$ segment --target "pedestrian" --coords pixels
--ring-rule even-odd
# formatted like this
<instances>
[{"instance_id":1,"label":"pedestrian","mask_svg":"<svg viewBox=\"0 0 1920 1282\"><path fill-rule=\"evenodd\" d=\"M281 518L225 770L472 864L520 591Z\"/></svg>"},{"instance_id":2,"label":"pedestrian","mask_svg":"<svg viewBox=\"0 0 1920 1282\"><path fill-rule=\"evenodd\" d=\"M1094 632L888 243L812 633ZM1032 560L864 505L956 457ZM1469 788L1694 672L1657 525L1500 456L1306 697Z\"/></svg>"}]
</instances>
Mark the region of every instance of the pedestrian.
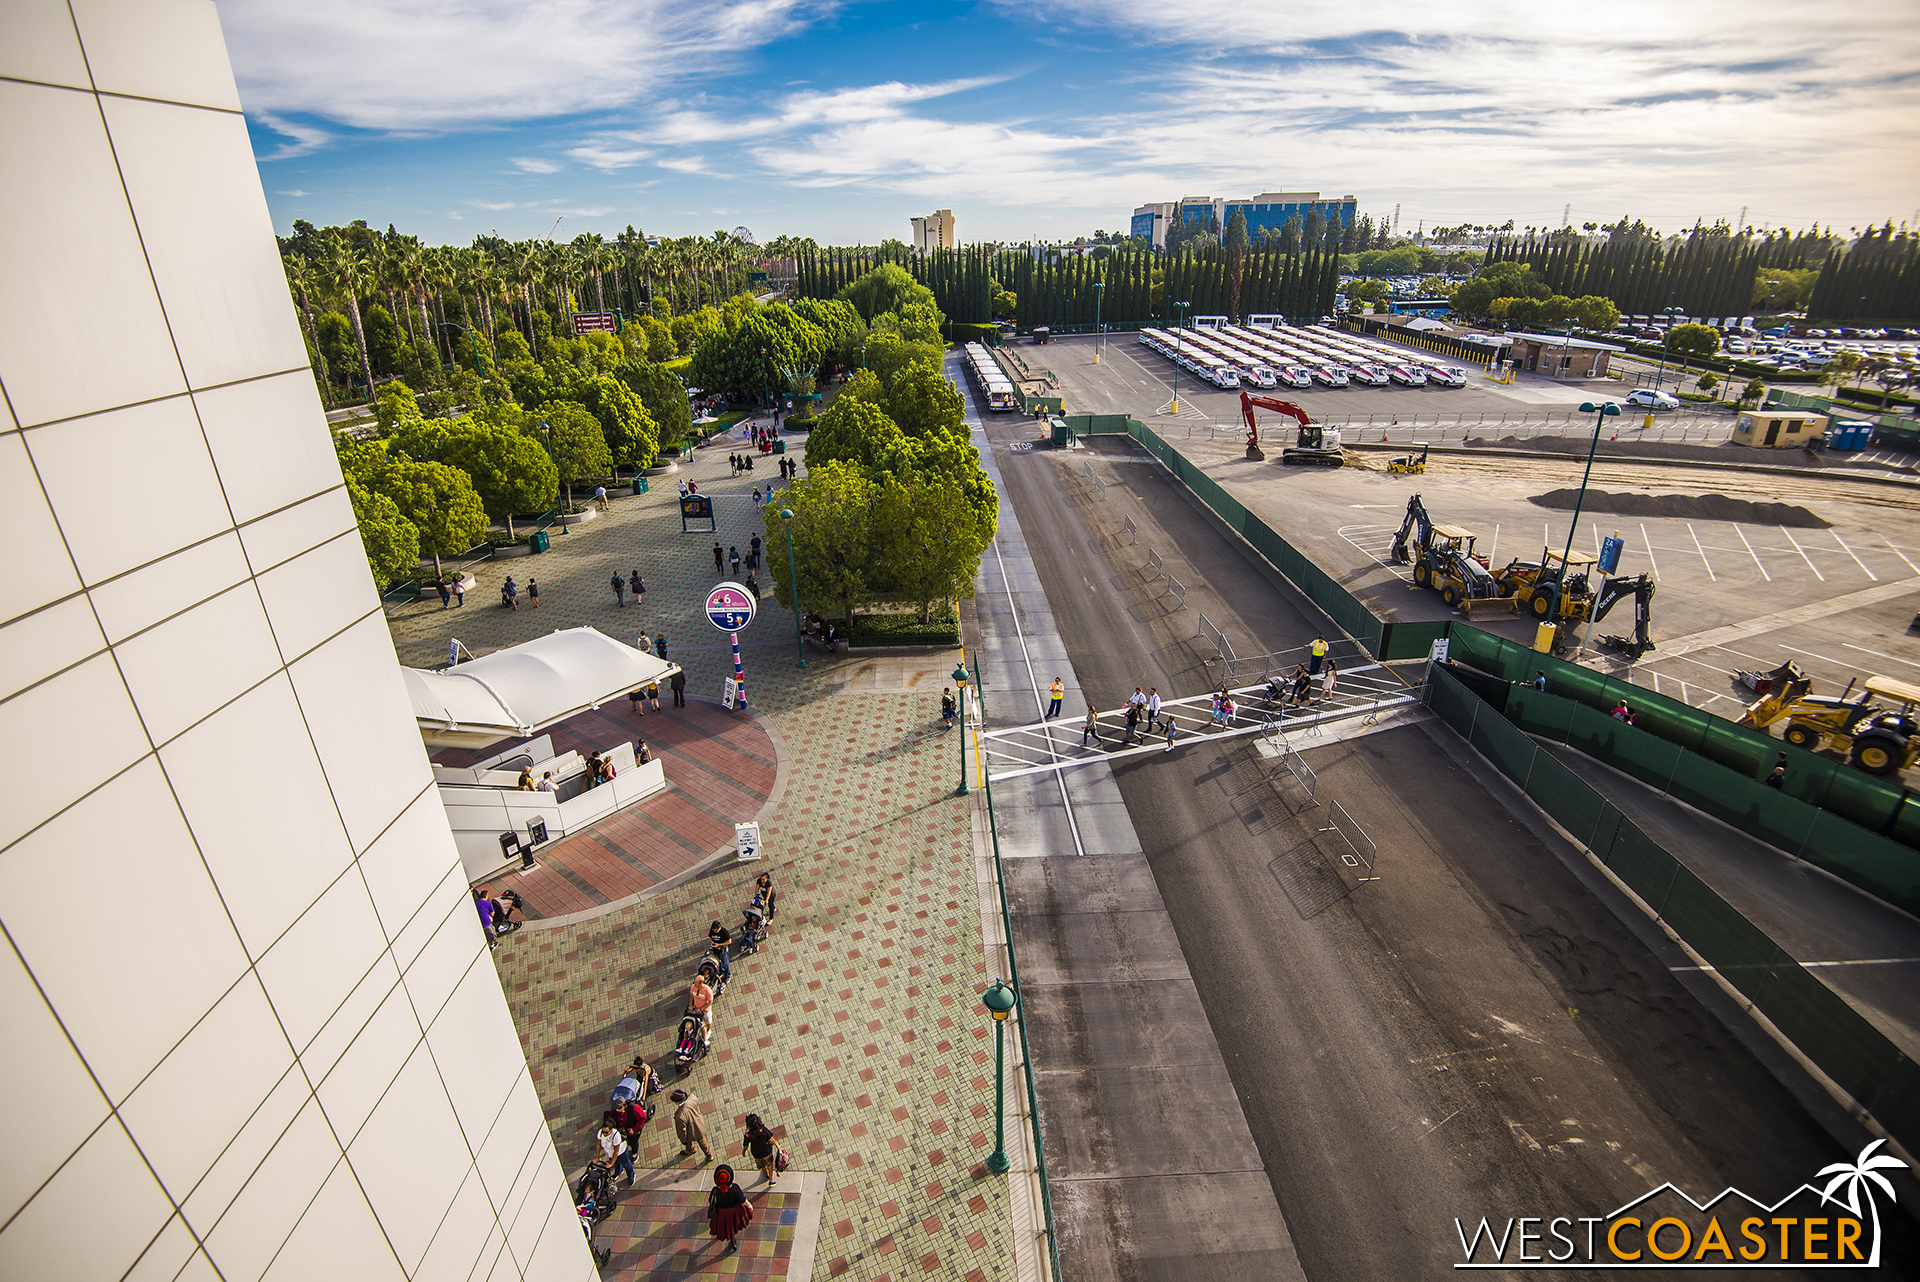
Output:
<instances>
[{"instance_id":1,"label":"pedestrian","mask_svg":"<svg viewBox=\"0 0 1920 1282\"><path fill-rule=\"evenodd\" d=\"M763 545L761 537L756 533L750 540L750 554L749 568L756 570L760 568Z\"/></svg>"},{"instance_id":2,"label":"pedestrian","mask_svg":"<svg viewBox=\"0 0 1920 1282\"><path fill-rule=\"evenodd\" d=\"M538 792L557 793L558 787L553 778L552 771L543 772L542 778L537 787Z\"/></svg>"},{"instance_id":3,"label":"pedestrian","mask_svg":"<svg viewBox=\"0 0 1920 1282\"><path fill-rule=\"evenodd\" d=\"M535 782L532 775L531 764L523 767L516 784L517 791L535 791Z\"/></svg>"},{"instance_id":4,"label":"pedestrian","mask_svg":"<svg viewBox=\"0 0 1920 1282\"><path fill-rule=\"evenodd\" d=\"M716 919L711 921L707 935L711 949L717 957L719 964L719 979L723 985L731 980L730 959L730 950L732 943L732 932L720 921Z\"/></svg>"},{"instance_id":5,"label":"pedestrian","mask_svg":"<svg viewBox=\"0 0 1920 1282\"><path fill-rule=\"evenodd\" d=\"M696 480L687 480L687 490L689 495L698 495L698 484Z\"/></svg>"},{"instance_id":6,"label":"pedestrian","mask_svg":"<svg viewBox=\"0 0 1920 1282\"><path fill-rule=\"evenodd\" d=\"M612 1168L616 1177L624 1171L629 1187L634 1181L634 1168L631 1150L618 1129L609 1121L604 1123L596 1137L596 1161Z\"/></svg>"},{"instance_id":7,"label":"pedestrian","mask_svg":"<svg viewBox=\"0 0 1920 1282\"><path fill-rule=\"evenodd\" d=\"M1297 706L1306 702L1308 690L1311 681L1311 677L1305 665L1298 665L1292 677L1291 703Z\"/></svg>"},{"instance_id":8,"label":"pedestrian","mask_svg":"<svg viewBox=\"0 0 1920 1282\"><path fill-rule=\"evenodd\" d=\"M943 691L941 702L941 716L944 728L952 728L955 723L956 711L956 705L951 687L945 687Z\"/></svg>"},{"instance_id":9,"label":"pedestrian","mask_svg":"<svg viewBox=\"0 0 1920 1282\"><path fill-rule=\"evenodd\" d=\"M1043 719L1050 719L1058 715L1061 711L1064 689L1062 680L1057 676L1051 681L1050 692L1050 706Z\"/></svg>"},{"instance_id":10,"label":"pedestrian","mask_svg":"<svg viewBox=\"0 0 1920 1282\"><path fill-rule=\"evenodd\" d=\"M1765 786L1777 790L1784 790L1787 767L1783 765L1776 765L1763 782Z\"/></svg>"},{"instance_id":11,"label":"pedestrian","mask_svg":"<svg viewBox=\"0 0 1920 1282\"><path fill-rule=\"evenodd\" d=\"M450 607L451 599L451 592L449 587L444 581L438 585L438 593L442 602L442 606L443 610Z\"/></svg>"},{"instance_id":12,"label":"pedestrian","mask_svg":"<svg viewBox=\"0 0 1920 1282\"><path fill-rule=\"evenodd\" d=\"M757 486L753 488L751 495L751 501L756 508L762 505L761 494Z\"/></svg>"},{"instance_id":13,"label":"pedestrian","mask_svg":"<svg viewBox=\"0 0 1920 1282\"><path fill-rule=\"evenodd\" d=\"M658 714L661 710L659 698L658 680L653 680L648 682L646 689L648 703L652 711Z\"/></svg>"},{"instance_id":14,"label":"pedestrian","mask_svg":"<svg viewBox=\"0 0 1920 1282\"><path fill-rule=\"evenodd\" d=\"M713 1160L713 1153L705 1131L702 1112L697 1097L683 1089L677 1089L669 1097L676 1106L674 1117L674 1131L683 1146L680 1156L691 1156L697 1144L703 1155L702 1163Z\"/></svg>"},{"instance_id":15,"label":"pedestrian","mask_svg":"<svg viewBox=\"0 0 1920 1282\"><path fill-rule=\"evenodd\" d=\"M683 478L677 483L678 495L683 498L687 495L687 486L686 482Z\"/></svg>"},{"instance_id":16,"label":"pedestrian","mask_svg":"<svg viewBox=\"0 0 1920 1282\"><path fill-rule=\"evenodd\" d=\"M653 758L649 747L643 737L637 737L635 743L635 750L636 764L642 766L651 762Z\"/></svg>"},{"instance_id":17,"label":"pedestrian","mask_svg":"<svg viewBox=\"0 0 1920 1282\"><path fill-rule=\"evenodd\" d=\"M761 589L753 572L750 568L745 577L743 584L756 601L761 594Z\"/></svg>"},{"instance_id":18,"label":"pedestrian","mask_svg":"<svg viewBox=\"0 0 1920 1282\"><path fill-rule=\"evenodd\" d=\"M513 578L509 576L503 586L503 603L512 609L517 610L518 606L517 600L519 590Z\"/></svg>"},{"instance_id":19,"label":"pedestrian","mask_svg":"<svg viewBox=\"0 0 1920 1282\"><path fill-rule=\"evenodd\" d=\"M531 608L537 609L539 605L539 589L536 580L530 576L527 587L527 594Z\"/></svg>"},{"instance_id":20,"label":"pedestrian","mask_svg":"<svg viewBox=\"0 0 1920 1282\"><path fill-rule=\"evenodd\" d=\"M652 644L651 640L643 630L639 635L637 644L639 649L644 653L652 654Z\"/></svg>"},{"instance_id":21,"label":"pedestrian","mask_svg":"<svg viewBox=\"0 0 1920 1282\"><path fill-rule=\"evenodd\" d=\"M1337 663L1329 657L1322 674L1321 691L1321 698L1323 702L1331 699L1335 691L1337 680Z\"/></svg>"},{"instance_id":22,"label":"pedestrian","mask_svg":"<svg viewBox=\"0 0 1920 1282\"><path fill-rule=\"evenodd\" d=\"M673 707L685 707L685 672L677 668L670 677L669 682L673 697Z\"/></svg>"},{"instance_id":23,"label":"pedestrian","mask_svg":"<svg viewBox=\"0 0 1920 1282\"><path fill-rule=\"evenodd\" d=\"M1546 678L1543 671L1537 671L1534 679L1530 684L1539 691L1545 692L1547 688Z\"/></svg>"},{"instance_id":24,"label":"pedestrian","mask_svg":"<svg viewBox=\"0 0 1920 1282\"><path fill-rule=\"evenodd\" d=\"M1318 675L1329 650L1329 644L1323 635L1319 635L1311 644L1309 648L1310 660L1309 675Z\"/></svg>"},{"instance_id":25,"label":"pedestrian","mask_svg":"<svg viewBox=\"0 0 1920 1282\"><path fill-rule=\"evenodd\" d=\"M1166 744L1165 751L1170 753L1173 749L1175 732L1175 720L1170 713L1165 719L1164 725Z\"/></svg>"},{"instance_id":26,"label":"pedestrian","mask_svg":"<svg viewBox=\"0 0 1920 1282\"><path fill-rule=\"evenodd\" d=\"M740 469L738 455L731 452L728 457L731 475L737 476Z\"/></svg>"},{"instance_id":27,"label":"pedestrian","mask_svg":"<svg viewBox=\"0 0 1920 1282\"><path fill-rule=\"evenodd\" d=\"M727 1245L722 1254L731 1254L738 1250L737 1234L752 1221L752 1206L734 1179L733 1169L729 1165L721 1164L716 1169L714 1177L715 1183L709 1194L707 1207L711 1236L716 1239L726 1239Z\"/></svg>"},{"instance_id":28,"label":"pedestrian","mask_svg":"<svg viewBox=\"0 0 1920 1282\"><path fill-rule=\"evenodd\" d=\"M748 1114L745 1120L745 1132L742 1142L742 1156L751 1156L757 1167L770 1186L778 1181L778 1158L783 1156L773 1133L757 1114Z\"/></svg>"},{"instance_id":29,"label":"pedestrian","mask_svg":"<svg viewBox=\"0 0 1920 1282\"><path fill-rule=\"evenodd\" d=\"M1615 720L1628 721L1631 716L1631 711L1623 698L1617 704L1610 714Z\"/></svg>"},{"instance_id":30,"label":"pedestrian","mask_svg":"<svg viewBox=\"0 0 1920 1282\"><path fill-rule=\"evenodd\" d=\"M628 1100L617 1104L603 1114L603 1122L609 1122L619 1130L631 1153L637 1146L640 1132L651 1116L643 1104L635 1100Z\"/></svg>"},{"instance_id":31,"label":"pedestrian","mask_svg":"<svg viewBox=\"0 0 1920 1282\"><path fill-rule=\"evenodd\" d=\"M740 573L742 559L736 547L729 546L728 562L732 575L737 579Z\"/></svg>"},{"instance_id":32,"label":"pedestrian","mask_svg":"<svg viewBox=\"0 0 1920 1282\"><path fill-rule=\"evenodd\" d=\"M713 544L712 551L716 574L724 570L724 561L722 547L717 541Z\"/></svg>"},{"instance_id":33,"label":"pedestrian","mask_svg":"<svg viewBox=\"0 0 1920 1282\"><path fill-rule=\"evenodd\" d=\"M1142 710L1141 705L1129 700L1126 707L1123 743L1130 743L1135 741Z\"/></svg>"},{"instance_id":34,"label":"pedestrian","mask_svg":"<svg viewBox=\"0 0 1920 1282\"><path fill-rule=\"evenodd\" d=\"M629 588L637 606L643 605L646 590L644 582L636 569L630 571Z\"/></svg>"},{"instance_id":35,"label":"pedestrian","mask_svg":"<svg viewBox=\"0 0 1920 1282\"><path fill-rule=\"evenodd\" d=\"M635 715L644 716L645 712L644 702L645 696L644 686L636 686L627 694L630 701L630 709Z\"/></svg>"},{"instance_id":36,"label":"pedestrian","mask_svg":"<svg viewBox=\"0 0 1920 1282\"><path fill-rule=\"evenodd\" d=\"M1150 690L1147 706L1147 717L1149 728L1158 723L1162 705L1162 699L1158 694L1156 687Z\"/></svg>"},{"instance_id":37,"label":"pedestrian","mask_svg":"<svg viewBox=\"0 0 1920 1282\"><path fill-rule=\"evenodd\" d=\"M462 576L457 576L451 585L451 589L455 608L462 608L464 604L464 584Z\"/></svg>"},{"instance_id":38,"label":"pedestrian","mask_svg":"<svg viewBox=\"0 0 1920 1282\"><path fill-rule=\"evenodd\" d=\"M654 651L657 657L664 661L667 659L667 639L663 631L656 633Z\"/></svg>"},{"instance_id":39,"label":"pedestrian","mask_svg":"<svg viewBox=\"0 0 1920 1282\"><path fill-rule=\"evenodd\" d=\"M624 597L626 586L625 579L616 572L612 576L610 582L612 589L615 593L617 605L624 607Z\"/></svg>"},{"instance_id":40,"label":"pedestrian","mask_svg":"<svg viewBox=\"0 0 1920 1282\"><path fill-rule=\"evenodd\" d=\"M596 486L594 493L594 504L602 511L606 510L607 506L607 492L605 486Z\"/></svg>"},{"instance_id":41,"label":"pedestrian","mask_svg":"<svg viewBox=\"0 0 1920 1282\"><path fill-rule=\"evenodd\" d=\"M750 475L753 470L753 459L751 454L743 456L743 459L746 472Z\"/></svg>"},{"instance_id":42,"label":"pedestrian","mask_svg":"<svg viewBox=\"0 0 1920 1282\"><path fill-rule=\"evenodd\" d=\"M1086 746L1090 736L1096 746L1103 746L1099 732L1099 714L1092 704L1088 704L1087 710L1083 726L1082 747Z\"/></svg>"}]
</instances>

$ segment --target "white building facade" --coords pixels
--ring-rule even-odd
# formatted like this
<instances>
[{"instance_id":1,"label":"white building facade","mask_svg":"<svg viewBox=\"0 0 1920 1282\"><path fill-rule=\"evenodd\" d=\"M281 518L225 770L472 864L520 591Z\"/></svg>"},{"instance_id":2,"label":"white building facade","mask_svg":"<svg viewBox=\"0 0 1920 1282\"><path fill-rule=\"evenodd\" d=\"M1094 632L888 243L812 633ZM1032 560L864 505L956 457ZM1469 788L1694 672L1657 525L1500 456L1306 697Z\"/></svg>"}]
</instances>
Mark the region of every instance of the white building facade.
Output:
<instances>
[{"instance_id":1,"label":"white building facade","mask_svg":"<svg viewBox=\"0 0 1920 1282\"><path fill-rule=\"evenodd\" d=\"M292 309L214 4L193 0L9 0L0 20L0 391L0 504L15 526L0 636L0 732L12 755L0 816L0 987L8 1044L0 1064L11 1123L0 1167L0 1277L27 1279L133 1278L590 1279L596 1276L469 895L375 594Z\"/></svg>"},{"instance_id":2,"label":"white building facade","mask_svg":"<svg viewBox=\"0 0 1920 1282\"><path fill-rule=\"evenodd\" d=\"M951 210L941 209L926 217L913 217L911 221L914 248L923 254L938 249L951 249L957 246L955 235L955 220Z\"/></svg>"}]
</instances>

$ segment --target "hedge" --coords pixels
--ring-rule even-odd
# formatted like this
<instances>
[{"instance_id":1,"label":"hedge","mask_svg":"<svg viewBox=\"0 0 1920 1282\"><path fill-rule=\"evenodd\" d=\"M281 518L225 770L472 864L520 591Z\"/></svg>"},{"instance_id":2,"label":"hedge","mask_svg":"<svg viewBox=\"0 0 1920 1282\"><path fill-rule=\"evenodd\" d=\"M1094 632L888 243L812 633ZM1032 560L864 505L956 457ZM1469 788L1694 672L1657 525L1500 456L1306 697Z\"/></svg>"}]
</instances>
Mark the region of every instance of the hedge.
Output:
<instances>
[{"instance_id":1,"label":"hedge","mask_svg":"<svg viewBox=\"0 0 1920 1282\"><path fill-rule=\"evenodd\" d=\"M980 342L990 345L997 344L1000 334L998 327L992 324L950 322L943 327L950 342L956 344L965 344L973 342Z\"/></svg>"}]
</instances>

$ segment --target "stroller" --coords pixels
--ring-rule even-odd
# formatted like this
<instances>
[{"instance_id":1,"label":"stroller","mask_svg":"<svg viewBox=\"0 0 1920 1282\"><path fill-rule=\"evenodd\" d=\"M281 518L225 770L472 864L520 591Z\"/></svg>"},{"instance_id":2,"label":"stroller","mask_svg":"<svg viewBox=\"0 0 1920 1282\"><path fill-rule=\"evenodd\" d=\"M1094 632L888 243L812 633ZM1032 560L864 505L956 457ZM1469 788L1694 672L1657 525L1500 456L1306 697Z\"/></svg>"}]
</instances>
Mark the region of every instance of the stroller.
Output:
<instances>
[{"instance_id":1,"label":"stroller","mask_svg":"<svg viewBox=\"0 0 1920 1282\"><path fill-rule=\"evenodd\" d=\"M589 1163L576 1186L575 1193L576 1207L584 1208L590 1204L594 1208L593 1221L596 1223L609 1217L614 1211L614 1192L611 1166L596 1160Z\"/></svg>"},{"instance_id":2,"label":"stroller","mask_svg":"<svg viewBox=\"0 0 1920 1282\"><path fill-rule=\"evenodd\" d=\"M676 1037L675 1059L683 1075L710 1051L712 1033L711 1022L689 1009L680 1021Z\"/></svg>"},{"instance_id":3,"label":"stroller","mask_svg":"<svg viewBox=\"0 0 1920 1282\"><path fill-rule=\"evenodd\" d=\"M636 1057L610 1096L610 1104L616 1108L624 1104L638 1102L642 1103L663 1088L662 1080L644 1057Z\"/></svg>"},{"instance_id":4,"label":"stroller","mask_svg":"<svg viewBox=\"0 0 1920 1282\"><path fill-rule=\"evenodd\" d=\"M766 908L761 896L756 895L752 902L743 908L743 919L740 932L740 955L744 957L756 953L766 936Z\"/></svg>"},{"instance_id":5,"label":"stroller","mask_svg":"<svg viewBox=\"0 0 1920 1282\"><path fill-rule=\"evenodd\" d=\"M591 1253L598 1267L605 1268L610 1261L612 1250L611 1246L596 1249L593 1245L596 1226L611 1213L611 1205L603 1203L595 1197L590 1195L576 1206L577 1214Z\"/></svg>"}]
</instances>

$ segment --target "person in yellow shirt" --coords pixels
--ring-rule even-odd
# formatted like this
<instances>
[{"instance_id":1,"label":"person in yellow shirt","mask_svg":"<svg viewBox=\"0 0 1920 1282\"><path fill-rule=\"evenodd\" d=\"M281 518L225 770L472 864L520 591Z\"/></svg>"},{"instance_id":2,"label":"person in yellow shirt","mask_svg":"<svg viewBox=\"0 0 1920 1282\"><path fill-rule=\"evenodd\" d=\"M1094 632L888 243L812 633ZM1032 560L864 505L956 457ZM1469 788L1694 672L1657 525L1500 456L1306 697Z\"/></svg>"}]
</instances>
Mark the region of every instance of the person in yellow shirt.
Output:
<instances>
[{"instance_id":1,"label":"person in yellow shirt","mask_svg":"<svg viewBox=\"0 0 1920 1282\"><path fill-rule=\"evenodd\" d=\"M1050 706L1043 719L1050 719L1058 715L1061 710L1064 691L1063 681L1057 675L1053 680L1050 687Z\"/></svg>"},{"instance_id":2,"label":"person in yellow shirt","mask_svg":"<svg viewBox=\"0 0 1920 1282\"><path fill-rule=\"evenodd\" d=\"M1329 644L1324 635L1319 635L1311 644L1309 648L1310 658L1309 675L1317 676L1320 672L1330 648Z\"/></svg>"}]
</instances>

